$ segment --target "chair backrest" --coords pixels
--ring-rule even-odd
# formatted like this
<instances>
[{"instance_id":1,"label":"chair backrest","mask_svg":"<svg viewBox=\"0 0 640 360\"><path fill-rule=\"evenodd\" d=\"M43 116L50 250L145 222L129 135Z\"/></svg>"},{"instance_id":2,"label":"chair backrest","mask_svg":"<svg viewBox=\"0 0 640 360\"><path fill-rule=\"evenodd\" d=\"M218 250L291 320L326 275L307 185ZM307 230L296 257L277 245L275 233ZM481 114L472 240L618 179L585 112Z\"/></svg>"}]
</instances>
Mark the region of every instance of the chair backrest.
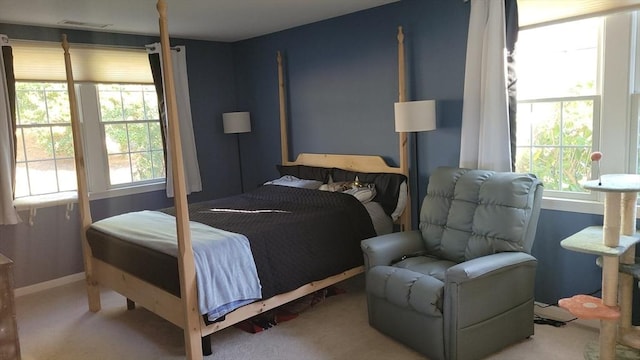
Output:
<instances>
[{"instance_id":1,"label":"chair backrest","mask_svg":"<svg viewBox=\"0 0 640 360\"><path fill-rule=\"evenodd\" d=\"M482 256L505 251L521 251L530 253L535 236L540 209L543 189L542 183L534 174L499 172L458 168L440 167L430 176L427 193L422 205L420 215L420 230L429 254L458 263Z\"/></svg>"}]
</instances>

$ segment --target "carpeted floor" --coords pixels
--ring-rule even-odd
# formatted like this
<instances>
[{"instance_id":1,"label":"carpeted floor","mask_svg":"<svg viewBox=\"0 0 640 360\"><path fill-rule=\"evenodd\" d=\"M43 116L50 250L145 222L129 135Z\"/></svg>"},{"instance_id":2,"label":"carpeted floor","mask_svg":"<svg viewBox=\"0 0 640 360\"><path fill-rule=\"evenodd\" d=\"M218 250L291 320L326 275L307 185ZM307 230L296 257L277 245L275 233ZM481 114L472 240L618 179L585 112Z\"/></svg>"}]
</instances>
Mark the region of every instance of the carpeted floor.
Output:
<instances>
[{"instance_id":1,"label":"carpeted floor","mask_svg":"<svg viewBox=\"0 0 640 360\"><path fill-rule=\"evenodd\" d=\"M59 360L184 359L182 330L142 308L127 312L124 298L110 290L103 291L101 312L95 314L88 312L83 281L57 288L16 298L17 314L23 360ZM372 329L367 323L366 304L362 275L341 284L346 293L330 297L301 313L296 318L255 334L251 334L233 327L224 330L213 335L213 355L205 359L222 360L261 359L295 360L388 359L401 360L424 359L420 355ZM597 329L571 321L565 326L536 325L536 333L533 337L489 357L493 360L526 360L553 359L573 360L584 359L584 349L589 342L598 340Z\"/></svg>"},{"instance_id":2,"label":"carpeted floor","mask_svg":"<svg viewBox=\"0 0 640 360\"><path fill-rule=\"evenodd\" d=\"M619 344L616 345L615 360L640 360L640 352L635 349ZM584 359L587 360L596 360L600 359L600 349L598 341L591 341L585 346Z\"/></svg>"}]
</instances>

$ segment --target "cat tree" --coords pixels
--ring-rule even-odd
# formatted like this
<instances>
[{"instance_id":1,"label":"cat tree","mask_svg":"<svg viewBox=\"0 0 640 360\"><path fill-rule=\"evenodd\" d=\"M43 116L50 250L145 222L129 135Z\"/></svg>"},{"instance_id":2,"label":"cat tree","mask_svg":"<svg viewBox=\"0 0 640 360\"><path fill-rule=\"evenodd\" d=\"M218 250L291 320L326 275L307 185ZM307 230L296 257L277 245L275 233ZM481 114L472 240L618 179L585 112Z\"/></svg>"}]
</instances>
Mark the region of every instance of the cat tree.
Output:
<instances>
[{"instance_id":1,"label":"cat tree","mask_svg":"<svg viewBox=\"0 0 640 360\"><path fill-rule=\"evenodd\" d=\"M577 295L571 298L559 300L559 305L580 319L600 319L599 352L599 360L612 360L616 358L616 342L640 350L640 330L636 330L631 324L633 277L640 277L640 266L635 265L635 245L640 239L636 233L636 207L637 195L640 190L640 175L622 174L603 175L600 179L588 181L582 184L585 189L605 193L603 226L591 226L561 241L561 246L569 250L601 256L602 262L602 299L587 295Z\"/></svg>"}]
</instances>

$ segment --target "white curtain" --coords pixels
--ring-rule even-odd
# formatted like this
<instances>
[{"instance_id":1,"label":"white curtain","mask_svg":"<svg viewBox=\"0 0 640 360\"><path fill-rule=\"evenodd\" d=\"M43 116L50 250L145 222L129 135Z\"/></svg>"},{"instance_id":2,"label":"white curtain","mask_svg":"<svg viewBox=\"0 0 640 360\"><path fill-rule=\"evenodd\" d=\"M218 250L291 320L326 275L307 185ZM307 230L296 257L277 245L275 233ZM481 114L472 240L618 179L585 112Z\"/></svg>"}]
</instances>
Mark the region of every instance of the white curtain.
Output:
<instances>
[{"instance_id":1,"label":"white curtain","mask_svg":"<svg viewBox=\"0 0 640 360\"><path fill-rule=\"evenodd\" d=\"M0 51L0 225L5 225L16 224L21 221L13 204L14 184L14 163L15 159L14 146L14 138L12 120L13 115L11 111L7 83L6 70L4 66L4 56L2 51ZM0 47L9 46L8 36L0 34Z\"/></svg>"},{"instance_id":2,"label":"white curtain","mask_svg":"<svg viewBox=\"0 0 640 360\"><path fill-rule=\"evenodd\" d=\"M172 47L171 55L173 70L180 133L184 166L186 193L188 194L202 190L202 185L196 150L192 121L186 61L186 48L183 46ZM171 139L167 135L167 153L166 176L166 192L168 197L173 197L172 165L170 152L171 148L170 143ZM150 53L160 53L161 46L159 42L146 46ZM161 65L163 68L162 58L160 55ZM164 93L166 99L166 90Z\"/></svg>"},{"instance_id":3,"label":"white curtain","mask_svg":"<svg viewBox=\"0 0 640 360\"><path fill-rule=\"evenodd\" d=\"M460 167L483 169L499 171L511 171L511 154L508 109L508 97L506 84L505 11L504 1L486 0L472 0L468 34L461 137L460 160Z\"/></svg>"}]
</instances>

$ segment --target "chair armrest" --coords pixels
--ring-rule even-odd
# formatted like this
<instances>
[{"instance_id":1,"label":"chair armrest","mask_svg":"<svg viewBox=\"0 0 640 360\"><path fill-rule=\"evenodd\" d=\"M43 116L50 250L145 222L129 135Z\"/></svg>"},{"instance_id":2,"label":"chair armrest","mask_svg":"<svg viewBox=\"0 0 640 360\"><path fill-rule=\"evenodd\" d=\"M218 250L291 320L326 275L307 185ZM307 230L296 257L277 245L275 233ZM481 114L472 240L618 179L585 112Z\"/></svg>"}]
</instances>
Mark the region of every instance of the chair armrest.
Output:
<instances>
[{"instance_id":1,"label":"chair armrest","mask_svg":"<svg viewBox=\"0 0 640 360\"><path fill-rule=\"evenodd\" d=\"M473 259L456 265L449 268L445 275L446 282L453 282L460 283L484 276L498 270L505 271L511 267L518 266L528 263L535 268L537 261L533 256L523 252L502 252Z\"/></svg>"},{"instance_id":2,"label":"chair armrest","mask_svg":"<svg viewBox=\"0 0 640 360\"><path fill-rule=\"evenodd\" d=\"M521 309L527 309L520 314L526 314L522 320L524 325L533 327L533 314L534 286L537 261L533 256L523 252L503 252L482 257L458 264L448 269L445 275L445 319L451 319L445 325L445 331L453 334L460 330L504 314Z\"/></svg>"},{"instance_id":3,"label":"chair armrest","mask_svg":"<svg viewBox=\"0 0 640 360\"><path fill-rule=\"evenodd\" d=\"M366 239L361 242L361 248L364 254L365 270L378 265L389 265L394 260L406 255L415 253L424 250L424 245L420 231L416 230L411 231L397 232Z\"/></svg>"}]
</instances>

